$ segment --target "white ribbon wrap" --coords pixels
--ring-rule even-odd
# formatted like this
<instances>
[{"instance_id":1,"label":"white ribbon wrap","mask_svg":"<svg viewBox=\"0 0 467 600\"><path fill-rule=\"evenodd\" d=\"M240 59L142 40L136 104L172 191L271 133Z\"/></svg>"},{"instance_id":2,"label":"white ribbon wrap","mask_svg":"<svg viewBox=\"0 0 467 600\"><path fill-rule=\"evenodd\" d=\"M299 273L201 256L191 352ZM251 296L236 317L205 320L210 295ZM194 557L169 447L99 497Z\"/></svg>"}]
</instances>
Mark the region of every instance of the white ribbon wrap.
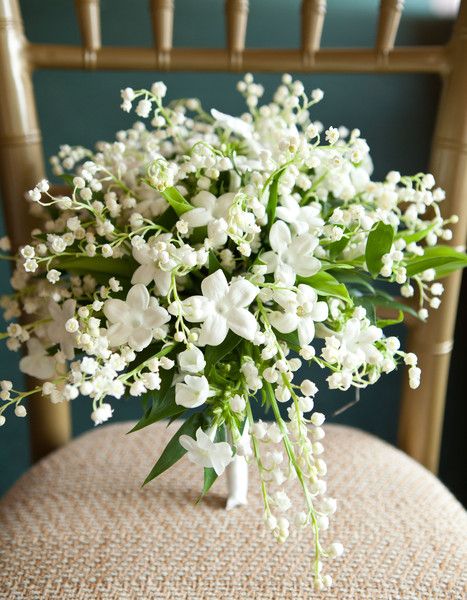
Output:
<instances>
[{"instance_id":1,"label":"white ribbon wrap","mask_svg":"<svg viewBox=\"0 0 467 600\"><path fill-rule=\"evenodd\" d=\"M231 510L237 507L247 505L248 485L248 464L244 456L240 456L236 454L231 462L227 467L226 470L228 489L228 496L226 504L226 510ZM243 436L248 436L248 422L247 422L244 429ZM233 443L229 432L229 442Z\"/></svg>"}]
</instances>

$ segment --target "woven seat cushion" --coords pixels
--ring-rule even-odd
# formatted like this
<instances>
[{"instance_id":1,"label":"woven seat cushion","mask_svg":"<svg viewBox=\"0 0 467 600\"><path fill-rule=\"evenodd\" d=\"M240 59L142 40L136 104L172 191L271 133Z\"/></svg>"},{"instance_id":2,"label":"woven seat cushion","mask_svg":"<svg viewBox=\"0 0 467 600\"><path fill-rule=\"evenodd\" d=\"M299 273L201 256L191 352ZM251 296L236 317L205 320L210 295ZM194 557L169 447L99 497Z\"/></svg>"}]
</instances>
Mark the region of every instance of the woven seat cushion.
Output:
<instances>
[{"instance_id":1,"label":"woven seat cushion","mask_svg":"<svg viewBox=\"0 0 467 600\"><path fill-rule=\"evenodd\" d=\"M310 531L292 534L287 542L280 546L263 525L261 502L254 465L251 469L250 506L225 512L225 481L219 480L206 500L196 507L193 502L200 490L202 473L186 459L142 490L140 484L173 431L159 424L125 437L130 424L116 424L89 432L35 465L0 502L0 598L28 599L158 599L189 600L252 599L270 600L319 598L431 600L464 598L465 585L467 517L461 506L437 479L401 452L363 432L339 426L328 426L326 441L330 493L339 499L338 511L332 522L332 538L343 542L346 554L329 566L336 585L330 593L314 593L310 573Z\"/></svg>"}]
</instances>

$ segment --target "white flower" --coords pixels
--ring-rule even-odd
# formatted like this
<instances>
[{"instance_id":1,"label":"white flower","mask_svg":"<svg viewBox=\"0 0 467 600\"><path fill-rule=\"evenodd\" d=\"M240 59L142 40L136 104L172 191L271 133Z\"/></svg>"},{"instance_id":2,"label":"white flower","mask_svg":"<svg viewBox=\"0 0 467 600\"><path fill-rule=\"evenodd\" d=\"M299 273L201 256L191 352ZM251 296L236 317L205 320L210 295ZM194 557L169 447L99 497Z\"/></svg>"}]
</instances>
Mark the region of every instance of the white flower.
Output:
<instances>
[{"instance_id":1,"label":"white flower","mask_svg":"<svg viewBox=\"0 0 467 600\"><path fill-rule=\"evenodd\" d=\"M133 247L133 256L140 265L133 274L131 281L132 285L139 284L148 285L153 281L155 284L156 291L159 295L166 296L169 292L171 280L171 270L175 265L175 261L169 260L164 266L164 270L158 266L153 256L151 247L147 244L141 247ZM162 242L164 237L160 236Z\"/></svg>"},{"instance_id":2,"label":"white flower","mask_svg":"<svg viewBox=\"0 0 467 600\"><path fill-rule=\"evenodd\" d=\"M39 339L32 337L27 341L28 354L21 359L19 365L21 371L26 374L39 379L49 379L54 377L55 373L55 359L47 354L45 347L42 344Z\"/></svg>"},{"instance_id":3,"label":"white flower","mask_svg":"<svg viewBox=\"0 0 467 600\"><path fill-rule=\"evenodd\" d=\"M183 382L176 384L175 399L176 404L189 408L195 408L201 406L208 398L213 396L214 392L210 390L208 381L205 376L199 377L191 375L186 375Z\"/></svg>"},{"instance_id":4,"label":"white flower","mask_svg":"<svg viewBox=\"0 0 467 600\"><path fill-rule=\"evenodd\" d=\"M302 206L291 196L289 195L282 198L281 205L277 207L276 212L277 218L293 225L295 231L298 235L315 231L323 227L324 221L320 216L320 209L316 206Z\"/></svg>"},{"instance_id":5,"label":"white flower","mask_svg":"<svg viewBox=\"0 0 467 600\"><path fill-rule=\"evenodd\" d=\"M204 368L206 364L203 353L196 346L192 346L181 352L178 356L178 362L181 370L193 374L201 372Z\"/></svg>"},{"instance_id":6,"label":"white flower","mask_svg":"<svg viewBox=\"0 0 467 600\"><path fill-rule=\"evenodd\" d=\"M158 305L157 300L149 295L147 288L142 284L137 284L130 289L125 301L118 299L110 299L105 301L103 311L110 324L106 334L111 347L120 346L127 343L133 349L140 351L149 345L153 337L154 331L169 321L170 317L166 310Z\"/></svg>"},{"instance_id":7,"label":"white flower","mask_svg":"<svg viewBox=\"0 0 467 600\"><path fill-rule=\"evenodd\" d=\"M183 313L186 319L191 322L202 322L198 343L203 346L208 345L217 346L223 342L229 330L246 339L253 340L257 329L257 322L254 316L246 308L252 303L258 293L259 289L246 279L239 277L229 285L223 271L220 269L204 279L201 284L202 296L192 296L182 302ZM169 309L172 313L178 309L172 305Z\"/></svg>"},{"instance_id":8,"label":"white flower","mask_svg":"<svg viewBox=\"0 0 467 600\"><path fill-rule=\"evenodd\" d=\"M313 252L318 245L318 239L310 234L303 234L293 238L288 227L284 222L279 220L272 225L269 236L269 240L272 250L264 253L260 255L261 260L266 264L268 273L274 272L275 279L287 285L293 285L297 274L303 277L307 277L312 275L319 271L321 264L319 260L313 256Z\"/></svg>"},{"instance_id":9,"label":"white flower","mask_svg":"<svg viewBox=\"0 0 467 600\"><path fill-rule=\"evenodd\" d=\"M196 227L205 226L214 220L227 219L229 209L232 205L235 193L228 193L224 194L218 198L208 191L203 190L194 196L190 202L195 208L184 213L183 220L187 222L190 227Z\"/></svg>"},{"instance_id":10,"label":"white flower","mask_svg":"<svg viewBox=\"0 0 467 600\"><path fill-rule=\"evenodd\" d=\"M198 465L207 468L213 468L218 476L224 472L226 466L232 461L232 450L230 446L227 442L222 442L214 443L211 439L200 427L196 432L196 440L186 435L180 436L179 441L181 446L186 450L189 460Z\"/></svg>"},{"instance_id":11,"label":"white flower","mask_svg":"<svg viewBox=\"0 0 467 600\"><path fill-rule=\"evenodd\" d=\"M113 411L111 405L107 403L103 403L94 410L91 414L91 419L94 421L95 425L99 425L108 420L112 417Z\"/></svg>"},{"instance_id":12,"label":"white flower","mask_svg":"<svg viewBox=\"0 0 467 600\"><path fill-rule=\"evenodd\" d=\"M76 301L72 299L67 299L61 306L54 301L49 302L48 308L52 321L47 327L47 335L53 343L58 343L66 359L71 360L74 356L74 336L66 330L65 323L75 315Z\"/></svg>"},{"instance_id":13,"label":"white flower","mask_svg":"<svg viewBox=\"0 0 467 600\"><path fill-rule=\"evenodd\" d=\"M296 330L298 331L300 346L306 346L313 340L315 333L315 327L314 322L321 322L327 319L328 315L328 307L326 302L318 301L317 292L311 287L304 284L299 284L297 293L287 290L280 290L275 293L274 298L279 305L284 309L284 312L277 311L270 313L270 319L271 323L276 329L282 333L289 333Z\"/></svg>"}]
</instances>

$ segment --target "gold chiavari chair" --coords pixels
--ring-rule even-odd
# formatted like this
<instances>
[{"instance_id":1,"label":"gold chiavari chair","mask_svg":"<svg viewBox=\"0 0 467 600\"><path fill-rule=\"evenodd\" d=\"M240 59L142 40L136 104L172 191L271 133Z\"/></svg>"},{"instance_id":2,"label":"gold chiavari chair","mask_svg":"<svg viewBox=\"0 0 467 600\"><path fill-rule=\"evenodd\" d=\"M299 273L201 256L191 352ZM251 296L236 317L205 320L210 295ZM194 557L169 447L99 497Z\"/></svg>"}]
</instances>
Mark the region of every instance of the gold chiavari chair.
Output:
<instances>
[{"instance_id":1,"label":"gold chiavari chair","mask_svg":"<svg viewBox=\"0 0 467 600\"><path fill-rule=\"evenodd\" d=\"M135 488L170 433L157 426L124 439L125 426L113 425L82 436L36 464L9 492L0 505L0 541L5 545L0 554L0 597L11 598L294 598L311 597L311 578L307 568L307 542L299 539L277 549L267 533L249 534L259 528L260 499L252 485L250 508L230 514L219 511L219 499L214 493L203 506L195 508L190 502L198 490L189 465L179 465L145 493ZM75 4L81 32L82 46L31 43L25 38L18 0L0 0L0 180L8 232L16 248L27 240L30 229L22 194L44 176L41 134L36 112L32 74L37 69L73 69L171 71L244 71L364 73L435 73L443 82L429 169L446 192L445 213L460 215L451 244L463 250L467 232L467 1L463 0L450 42L444 46L394 47L404 0L381 0L375 48L319 48L326 10L326 0L303 0L301 11L301 46L293 49L250 49L245 47L249 0L226 0L227 46L221 49L173 48L174 0L150 0L155 48L102 47L99 0L76 0ZM348 557L335 566L338 598L461 598L466 515L447 490L429 473L403 453L361 432L331 425L329 430L330 486L343 504L336 528L349 549ZM423 372L423 385L416 391L403 384L398 443L401 449L432 472L437 472L447 382L461 276L458 272L446 278L443 303L426 324L410 323L407 347L418 355ZM66 444L71 436L69 406L37 398L29 404L32 455L36 460Z\"/></svg>"}]
</instances>

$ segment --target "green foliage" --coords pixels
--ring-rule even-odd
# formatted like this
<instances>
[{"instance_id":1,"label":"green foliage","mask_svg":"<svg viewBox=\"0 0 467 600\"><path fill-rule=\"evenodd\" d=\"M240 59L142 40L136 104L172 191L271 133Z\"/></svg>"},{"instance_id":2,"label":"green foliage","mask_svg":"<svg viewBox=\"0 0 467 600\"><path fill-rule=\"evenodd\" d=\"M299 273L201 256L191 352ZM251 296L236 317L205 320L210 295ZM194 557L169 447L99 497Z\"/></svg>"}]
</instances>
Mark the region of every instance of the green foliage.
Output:
<instances>
[{"instance_id":1,"label":"green foliage","mask_svg":"<svg viewBox=\"0 0 467 600\"><path fill-rule=\"evenodd\" d=\"M171 206L178 216L180 216L186 212L191 210L194 208L182 195L175 187L167 187L161 194Z\"/></svg>"},{"instance_id":2,"label":"green foliage","mask_svg":"<svg viewBox=\"0 0 467 600\"><path fill-rule=\"evenodd\" d=\"M224 341L219 346L211 346L207 345L204 352L206 364L205 371L207 377L210 373L215 364L220 361L227 355L231 353L238 345L242 339L241 337L231 331L230 330Z\"/></svg>"},{"instance_id":3,"label":"green foliage","mask_svg":"<svg viewBox=\"0 0 467 600\"><path fill-rule=\"evenodd\" d=\"M283 166L272 175L272 178L270 183L268 205L267 203L266 211L268 218L267 231L268 233L273 224L275 220L275 218L278 200L278 187L280 178L285 170L287 166Z\"/></svg>"},{"instance_id":4,"label":"green foliage","mask_svg":"<svg viewBox=\"0 0 467 600\"><path fill-rule=\"evenodd\" d=\"M129 433L135 432L148 426L160 420L178 416L185 411L185 407L175 404L175 390L173 384L174 369L162 372L160 389L148 392L143 396L143 400L146 404L147 408L144 415L137 423Z\"/></svg>"},{"instance_id":5,"label":"green foliage","mask_svg":"<svg viewBox=\"0 0 467 600\"><path fill-rule=\"evenodd\" d=\"M457 251L453 248L448 246L437 246L435 247L426 247L423 256L417 256L412 258L407 264L407 276L411 277L428 269L435 269L437 277L444 277L452 272L467 266L467 254Z\"/></svg>"},{"instance_id":6,"label":"green foliage","mask_svg":"<svg viewBox=\"0 0 467 600\"><path fill-rule=\"evenodd\" d=\"M132 257L112 258L105 258L101 256L88 257L86 256L80 256L73 258L66 257L62 258L57 256L53 262L54 268L62 271L74 273L81 275L89 274L93 275L98 274L104 274L109 278L113 276L131 278L138 265Z\"/></svg>"},{"instance_id":7,"label":"green foliage","mask_svg":"<svg viewBox=\"0 0 467 600\"><path fill-rule=\"evenodd\" d=\"M377 277L383 264L382 259L383 255L390 252L394 237L394 231L393 227L380 221L376 226L369 234L367 241L365 253L365 259L368 270L375 279Z\"/></svg>"},{"instance_id":8,"label":"green foliage","mask_svg":"<svg viewBox=\"0 0 467 600\"><path fill-rule=\"evenodd\" d=\"M154 479L172 466L185 455L186 451L179 442L179 438L183 435L187 435L190 437L194 437L197 429L200 427L203 421L203 417L202 413L194 413L184 422L168 443L155 465L146 478L143 485L145 485Z\"/></svg>"},{"instance_id":9,"label":"green foliage","mask_svg":"<svg viewBox=\"0 0 467 600\"><path fill-rule=\"evenodd\" d=\"M329 272L321 271L312 276L304 278L299 277L298 282L307 284L314 288L319 295L324 296L336 297L347 303L351 301L348 291L345 285L341 283L332 275Z\"/></svg>"}]
</instances>

